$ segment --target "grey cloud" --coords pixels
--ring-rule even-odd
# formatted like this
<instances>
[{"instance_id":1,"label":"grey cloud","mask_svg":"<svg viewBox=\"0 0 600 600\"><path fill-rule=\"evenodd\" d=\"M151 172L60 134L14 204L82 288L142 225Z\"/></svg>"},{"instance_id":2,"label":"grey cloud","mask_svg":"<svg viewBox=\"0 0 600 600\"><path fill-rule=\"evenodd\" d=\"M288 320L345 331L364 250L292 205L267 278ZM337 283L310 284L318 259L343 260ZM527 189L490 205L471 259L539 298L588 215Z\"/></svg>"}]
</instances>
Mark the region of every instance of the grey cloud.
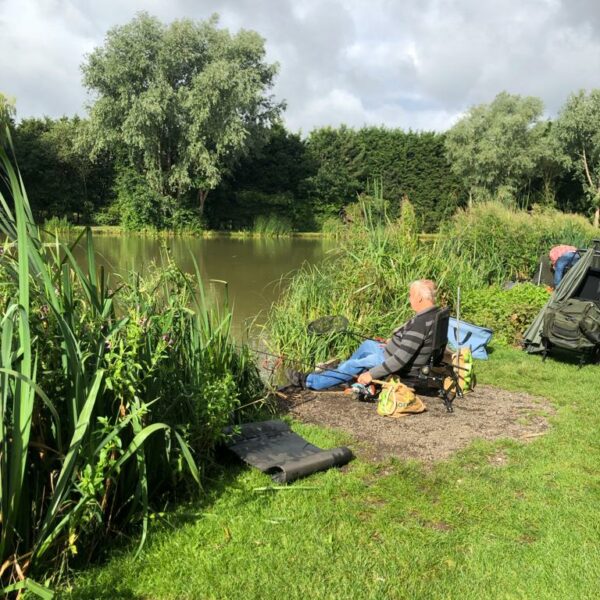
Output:
<instances>
[{"instance_id":1,"label":"grey cloud","mask_svg":"<svg viewBox=\"0 0 600 600\"><path fill-rule=\"evenodd\" d=\"M562 22L571 25L575 28L579 29L581 27L588 28L593 35L600 36L600 3L596 0L562 0L560 8L560 17Z\"/></svg>"},{"instance_id":2,"label":"grey cloud","mask_svg":"<svg viewBox=\"0 0 600 600\"><path fill-rule=\"evenodd\" d=\"M124 1L108 0L0 0L0 90L17 97L18 116L82 113L86 96L79 68L86 52L103 43L108 28L127 22L140 10L146 10L166 22L183 17L204 19L217 11L221 16L221 25L235 31L241 27L257 30L266 40L268 60L280 62L280 73L274 90L278 98L287 100L286 122L290 128L307 132L315 126L344 123L356 126L371 124L430 129L445 129L473 103L489 102L500 90L542 97L550 115L557 112L569 93L581 88L600 87L600 4L592 0L498 0L494 3L475 0L374 0L368 3L360 0L222 0Z\"/></svg>"}]
</instances>

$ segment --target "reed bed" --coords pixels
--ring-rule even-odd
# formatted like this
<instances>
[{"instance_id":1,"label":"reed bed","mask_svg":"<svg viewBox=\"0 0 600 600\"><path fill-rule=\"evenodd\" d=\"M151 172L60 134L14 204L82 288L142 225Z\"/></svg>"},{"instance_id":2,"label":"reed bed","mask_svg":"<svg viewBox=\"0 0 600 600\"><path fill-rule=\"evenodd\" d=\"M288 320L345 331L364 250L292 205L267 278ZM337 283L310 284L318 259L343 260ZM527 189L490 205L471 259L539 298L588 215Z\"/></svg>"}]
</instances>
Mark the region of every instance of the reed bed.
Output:
<instances>
[{"instance_id":1,"label":"reed bed","mask_svg":"<svg viewBox=\"0 0 600 600\"><path fill-rule=\"evenodd\" d=\"M137 532L143 545L153 505L176 495L200 490L203 469L224 424L231 422L232 412L262 392L260 377L247 349L237 347L230 336L231 314L227 307L214 307L207 302L198 271L192 276L180 272L168 258L146 280L135 276L110 289L105 272L96 268L92 235L88 229L78 240L85 244L87 260L82 268L73 257L73 247L55 237L52 243L43 243L31 213L24 185L5 146L0 146L0 167L4 183L0 197L0 231L7 242L0 249L0 299L3 309L0 324L0 577L5 595L27 590L47 599L53 595L45 585L61 577L70 565L85 562L98 553L107 538ZM3 133L10 149L9 130Z\"/></svg>"},{"instance_id":2,"label":"reed bed","mask_svg":"<svg viewBox=\"0 0 600 600\"><path fill-rule=\"evenodd\" d=\"M346 335L323 338L308 335L306 323L325 314L342 314L348 317L356 330L375 336L387 337L392 329L409 317L408 288L411 281L423 278L433 279L438 286L440 302L454 309L457 289L461 288L466 310L462 316L498 330L498 339L506 343L518 341L519 330L548 298L544 289L518 286L518 290L502 296L502 310L486 310L490 306L482 306L483 301L493 305L502 293L501 286L506 280L527 281L534 276L541 255L556 243L570 243L585 248L596 232L584 218L556 212L533 214L508 209L495 203L475 206L471 211L460 211L447 223L443 224L439 235L431 240L420 237L414 211L409 202L405 200L397 220L390 220L379 211L371 211L368 202L359 208L363 218L354 220L340 239L338 249L323 265L305 267L298 273L271 312L267 326L269 342L275 352L312 364L335 355L343 356L356 346L356 339ZM494 293L481 294L483 289Z\"/></svg>"},{"instance_id":3,"label":"reed bed","mask_svg":"<svg viewBox=\"0 0 600 600\"><path fill-rule=\"evenodd\" d=\"M265 216L261 215L256 218L253 227L252 234L264 237L286 237L291 235L293 231L291 223L289 220L276 215L271 215Z\"/></svg>"}]
</instances>

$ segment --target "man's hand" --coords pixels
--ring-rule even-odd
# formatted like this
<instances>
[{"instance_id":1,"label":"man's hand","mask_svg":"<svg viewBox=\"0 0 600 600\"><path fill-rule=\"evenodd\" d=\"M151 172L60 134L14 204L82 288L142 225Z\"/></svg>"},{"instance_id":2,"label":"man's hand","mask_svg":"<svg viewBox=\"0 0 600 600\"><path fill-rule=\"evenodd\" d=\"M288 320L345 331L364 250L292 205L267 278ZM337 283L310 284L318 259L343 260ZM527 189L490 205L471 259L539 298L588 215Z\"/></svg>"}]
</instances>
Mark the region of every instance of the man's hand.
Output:
<instances>
[{"instance_id":1,"label":"man's hand","mask_svg":"<svg viewBox=\"0 0 600 600\"><path fill-rule=\"evenodd\" d=\"M380 337L375 337L372 339L378 343L380 347L385 348L385 347L389 342L391 340Z\"/></svg>"},{"instance_id":2,"label":"man's hand","mask_svg":"<svg viewBox=\"0 0 600 600\"><path fill-rule=\"evenodd\" d=\"M363 373L357 378L358 383L365 385L369 385L372 381L373 379L370 373L368 371Z\"/></svg>"}]
</instances>

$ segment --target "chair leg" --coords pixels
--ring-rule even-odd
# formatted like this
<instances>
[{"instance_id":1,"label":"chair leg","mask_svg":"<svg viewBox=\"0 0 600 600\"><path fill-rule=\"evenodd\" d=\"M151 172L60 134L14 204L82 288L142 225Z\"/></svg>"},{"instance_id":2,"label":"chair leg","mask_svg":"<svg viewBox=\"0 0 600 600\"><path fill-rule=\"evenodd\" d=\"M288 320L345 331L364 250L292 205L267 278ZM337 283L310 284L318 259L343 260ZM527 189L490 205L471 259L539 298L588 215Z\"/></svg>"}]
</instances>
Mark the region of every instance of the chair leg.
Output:
<instances>
[{"instance_id":1,"label":"chair leg","mask_svg":"<svg viewBox=\"0 0 600 600\"><path fill-rule=\"evenodd\" d=\"M545 362L548 355L549 349L549 343L547 340L543 340L542 363L543 362Z\"/></svg>"},{"instance_id":2,"label":"chair leg","mask_svg":"<svg viewBox=\"0 0 600 600\"><path fill-rule=\"evenodd\" d=\"M453 375L442 380L442 384L440 388L438 388L438 395L442 400L446 409L449 413L453 412L453 408L452 404L454 399L456 395L456 391L459 389L455 380L454 373L451 374ZM451 383L446 388L446 383L444 383L450 379Z\"/></svg>"},{"instance_id":3,"label":"chair leg","mask_svg":"<svg viewBox=\"0 0 600 600\"><path fill-rule=\"evenodd\" d=\"M453 398L451 398L447 390L443 389L441 391L441 396L445 406L448 413L452 413L453 411Z\"/></svg>"},{"instance_id":4,"label":"chair leg","mask_svg":"<svg viewBox=\"0 0 600 600\"><path fill-rule=\"evenodd\" d=\"M459 383L459 379L454 369L451 369L451 377L453 380L456 392L456 394L459 398L463 398L464 395Z\"/></svg>"}]
</instances>

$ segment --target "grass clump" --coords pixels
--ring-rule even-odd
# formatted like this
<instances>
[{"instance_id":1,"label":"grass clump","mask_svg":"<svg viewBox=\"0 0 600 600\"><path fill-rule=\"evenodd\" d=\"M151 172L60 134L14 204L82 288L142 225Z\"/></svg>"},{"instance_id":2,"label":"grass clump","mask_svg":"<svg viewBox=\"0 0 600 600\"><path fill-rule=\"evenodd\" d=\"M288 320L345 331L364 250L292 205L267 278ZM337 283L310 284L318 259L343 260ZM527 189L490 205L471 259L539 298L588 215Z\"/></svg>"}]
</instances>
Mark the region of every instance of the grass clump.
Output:
<instances>
[{"instance_id":1,"label":"grass clump","mask_svg":"<svg viewBox=\"0 0 600 600\"><path fill-rule=\"evenodd\" d=\"M580 248L587 248L598 232L585 218L579 215L567 214L554 210L535 211L529 212L507 208L499 203L490 202L474 205L471 209L460 209L450 221L441 227L438 239L438 249L450 257L457 257L479 266L487 283L501 283L506 280L527 281L532 277L542 255L547 255L550 248L558 244L570 244Z\"/></svg>"},{"instance_id":2,"label":"grass clump","mask_svg":"<svg viewBox=\"0 0 600 600\"><path fill-rule=\"evenodd\" d=\"M275 215L260 215L255 219L252 231L253 234L263 237L288 237L293 231L292 224L288 219Z\"/></svg>"},{"instance_id":3,"label":"grass clump","mask_svg":"<svg viewBox=\"0 0 600 600\"><path fill-rule=\"evenodd\" d=\"M65 217L53 217L46 220L42 226L42 229L51 234L69 234L74 230L75 226Z\"/></svg>"}]
</instances>

